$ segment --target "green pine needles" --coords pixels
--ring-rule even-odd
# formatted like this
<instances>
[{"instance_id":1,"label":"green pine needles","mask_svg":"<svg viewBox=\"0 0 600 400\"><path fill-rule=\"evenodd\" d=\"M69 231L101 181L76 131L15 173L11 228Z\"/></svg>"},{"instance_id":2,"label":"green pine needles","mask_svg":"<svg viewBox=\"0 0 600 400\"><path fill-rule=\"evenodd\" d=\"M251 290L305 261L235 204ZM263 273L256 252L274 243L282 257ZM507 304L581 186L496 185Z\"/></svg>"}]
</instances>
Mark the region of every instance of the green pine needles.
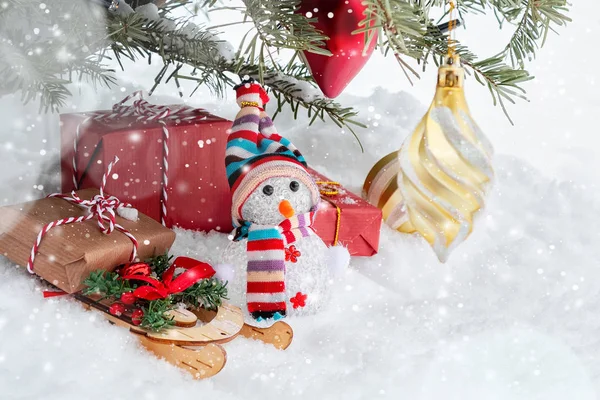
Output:
<instances>
[{"instance_id":1,"label":"green pine needles","mask_svg":"<svg viewBox=\"0 0 600 400\"><path fill-rule=\"evenodd\" d=\"M166 253L161 255L155 256L146 261L150 266L154 274L158 276L162 276L167 269L171 266L171 260L174 258Z\"/></svg>"},{"instance_id":2,"label":"green pine needles","mask_svg":"<svg viewBox=\"0 0 600 400\"><path fill-rule=\"evenodd\" d=\"M227 283L214 278L200 280L190 287L179 293L170 294L166 298L153 300L136 299L135 308L141 308L143 312L140 327L156 332L174 325L173 319L164 313L175 308L181 303L191 308L204 308L210 310L216 310L227 297ZM114 302L118 302L123 294L132 292L140 286L146 283L134 280L125 280L116 272L110 272L99 270L91 273L84 283L87 288L83 291L83 295L100 295L99 301L109 299ZM153 257L146 261L152 272L151 276L158 279L171 265L171 256L165 254Z\"/></svg>"},{"instance_id":3,"label":"green pine needles","mask_svg":"<svg viewBox=\"0 0 600 400\"><path fill-rule=\"evenodd\" d=\"M463 64L475 77L478 82L488 87L494 104L499 104L508 118L505 100L513 104L516 98L526 99L523 83L534 78L525 70L526 62L532 60L537 49L543 46L550 31L571 21L566 14L568 10L566 0L455 0L460 22L468 18L467 14L484 14L491 11L495 16L501 29L507 25L512 26L514 33L506 46L495 55L487 58L479 58L466 47L455 41L456 53L460 55ZM448 16L447 11L440 21L434 22L430 17L432 10L441 8L448 9L448 0L363 0L369 11L357 33L372 35L371 27L375 26L381 33L379 46L385 52L393 54L409 79L409 74L418 75L405 61L406 57L415 59L422 64L424 70L431 59L436 65L447 52L448 43L447 36L438 29L436 24Z\"/></svg>"},{"instance_id":4,"label":"green pine needles","mask_svg":"<svg viewBox=\"0 0 600 400\"><path fill-rule=\"evenodd\" d=\"M132 291L138 286L132 285L129 281L121 279L118 273L112 272L107 272L102 270L98 270L92 272L88 278L84 280L84 284L86 287L83 292L84 295L102 295L104 298L119 299L123 293Z\"/></svg>"},{"instance_id":5,"label":"green pine needles","mask_svg":"<svg viewBox=\"0 0 600 400\"><path fill-rule=\"evenodd\" d=\"M140 326L151 331L158 332L174 325L174 320L166 315L167 312L175 308L171 301L168 299L160 299L151 301L142 307L144 314L142 318Z\"/></svg>"},{"instance_id":6,"label":"green pine needles","mask_svg":"<svg viewBox=\"0 0 600 400\"><path fill-rule=\"evenodd\" d=\"M172 295L173 299L176 303L181 303L188 304L196 308L201 307L211 310L216 310L216 308L222 304L222 300L227 297L227 286L218 280L213 278L200 281L191 287L180 293Z\"/></svg>"},{"instance_id":7,"label":"green pine needles","mask_svg":"<svg viewBox=\"0 0 600 400\"><path fill-rule=\"evenodd\" d=\"M215 95L221 95L239 81L235 76L251 76L268 86L277 103L276 113L289 106L296 117L303 109L311 122L329 119L341 127L364 126L356 120L357 112L323 96L313 96L316 85L298 55L302 51L329 54L322 46L328 38L311 25L311 19L298 13L300 0L243 0L240 7L231 7L227 1L209 0L164 0L157 16L132 11L123 3L118 12L111 12L92 1L57 0L43 6L40 0L5 0L0 7L0 91L0 95L20 91L24 102L39 100L41 111L58 111L71 94L72 83L83 79L96 85L113 86L119 72L108 68L108 60L114 60L125 70L123 59L148 62L159 56L164 66L155 79L155 85L173 83L181 90L181 80L194 81L197 89L205 84ZM468 22L469 14L493 13L500 27L515 31L508 43L491 57L480 58L457 42L457 51L469 72L490 90L493 102L500 105L506 114L505 102L526 97L522 84L532 78L525 68L540 47L544 45L550 32L570 21L567 0L455 0L459 20ZM447 38L436 25L448 19L447 13L434 22L432 15L448 8L447 0L362 0L368 11L355 34L364 35L369 43L375 38L374 32L379 31L377 46L383 53L394 57L408 78L418 75L407 60L416 59L424 68L432 61L437 65L447 49ZM189 23L195 13L210 14L225 10L240 18L221 26L199 26ZM247 27L237 50L220 40L216 34L232 25ZM295 55L283 60L283 49Z\"/></svg>"}]
</instances>

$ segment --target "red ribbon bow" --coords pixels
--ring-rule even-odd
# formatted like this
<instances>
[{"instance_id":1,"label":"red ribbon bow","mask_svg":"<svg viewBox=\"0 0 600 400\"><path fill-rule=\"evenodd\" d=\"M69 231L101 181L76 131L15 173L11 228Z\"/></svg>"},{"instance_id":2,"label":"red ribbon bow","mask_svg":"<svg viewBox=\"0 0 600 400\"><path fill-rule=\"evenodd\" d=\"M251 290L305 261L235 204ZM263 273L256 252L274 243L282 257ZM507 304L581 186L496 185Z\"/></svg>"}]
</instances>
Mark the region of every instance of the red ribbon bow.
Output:
<instances>
[{"instance_id":1,"label":"red ribbon bow","mask_svg":"<svg viewBox=\"0 0 600 400\"><path fill-rule=\"evenodd\" d=\"M172 294L180 293L193 285L202 279L206 279L211 277L215 274L215 270L207 263L201 262L188 257L177 257L171 267L164 272L162 276L162 282L156 279L148 276L136 275L138 274L124 276L122 279L143 281L149 284L138 288L132 292L135 297L151 301L159 299L163 299ZM173 280L174 273L176 268L182 268L187 270Z\"/></svg>"}]
</instances>

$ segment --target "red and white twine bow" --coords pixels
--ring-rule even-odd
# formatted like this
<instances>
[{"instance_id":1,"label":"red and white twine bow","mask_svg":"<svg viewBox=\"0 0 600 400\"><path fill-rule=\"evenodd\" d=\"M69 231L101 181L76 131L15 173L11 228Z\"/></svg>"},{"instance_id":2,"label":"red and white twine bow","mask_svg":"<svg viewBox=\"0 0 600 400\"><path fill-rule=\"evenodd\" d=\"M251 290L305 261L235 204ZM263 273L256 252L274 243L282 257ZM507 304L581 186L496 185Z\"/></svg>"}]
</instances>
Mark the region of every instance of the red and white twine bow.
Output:
<instances>
[{"instance_id":1,"label":"red and white twine bow","mask_svg":"<svg viewBox=\"0 0 600 400\"><path fill-rule=\"evenodd\" d=\"M152 104L145 100L142 91L136 91L131 94L118 103L113 106L113 113L105 117L110 118L114 118L132 116L137 116L139 120L148 121L165 119L166 118L184 118L189 117L189 114L193 113L195 109L185 106L174 109L169 108L168 106ZM127 101L136 98L131 105L126 105Z\"/></svg>"},{"instance_id":2,"label":"red and white twine bow","mask_svg":"<svg viewBox=\"0 0 600 400\"><path fill-rule=\"evenodd\" d=\"M130 204L122 202L114 196L107 196L104 192L106 181L114 165L120 160L116 157L108 166L102 180L102 184L99 189L100 193L89 200L83 200L73 191L70 196L61 194L52 194L47 197L53 197L60 198L74 204L87 208L89 213L83 216L60 219L49 223L44 226L39 233L33 246L31 252L27 265L27 269L30 273L34 273L34 261L42 241L43 237L47 234L49 230L57 226L87 221L96 218L99 229L105 234L110 234L116 229L122 233L130 239L133 245L132 251L130 255L130 262L135 261L137 254L138 242L134 236L122 226L116 222L116 216L115 211L120 207L131 207Z\"/></svg>"},{"instance_id":3,"label":"red and white twine bow","mask_svg":"<svg viewBox=\"0 0 600 400\"><path fill-rule=\"evenodd\" d=\"M78 144L81 126L86 124L90 119L99 120L107 120L116 119L124 117L137 116L137 121L154 121L161 124L163 133L163 168L161 202L161 224L166 225L168 193L168 176L169 166L168 161L170 136L164 119L170 119L185 120L198 118L198 113L196 109L190 107L184 106L174 109L161 105L155 105L150 103L144 99L142 91L136 91L118 103L113 106L112 113L91 113L90 116L77 126L74 142L74 150L72 163L73 167L73 181L75 190L79 189L77 157L78 149ZM126 105L127 102L136 98L131 105Z\"/></svg>"}]
</instances>

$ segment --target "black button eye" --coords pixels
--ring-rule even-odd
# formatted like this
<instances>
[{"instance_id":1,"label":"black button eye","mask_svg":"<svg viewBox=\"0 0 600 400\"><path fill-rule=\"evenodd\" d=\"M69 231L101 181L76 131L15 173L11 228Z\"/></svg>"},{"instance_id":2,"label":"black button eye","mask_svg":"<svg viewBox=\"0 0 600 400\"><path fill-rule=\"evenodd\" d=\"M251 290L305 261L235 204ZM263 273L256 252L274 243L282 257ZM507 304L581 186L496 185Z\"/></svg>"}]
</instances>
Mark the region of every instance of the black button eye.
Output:
<instances>
[{"instance_id":1,"label":"black button eye","mask_svg":"<svg viewBox=\"0 0 600 400\"><path fill-rule=\"evenodd\" d=\"M299 190L300 186L300 184L296 181L292 181L290 184L290 188L293 192L297 192Z\"/></svg>"},{"instance_id":2,"label":"black button eye","mask_svg":"<svg viewBox=\"0 0 600 400\"><path fill-rule=\"evenodd\" d=\"M263 187L263 193L268 196L271 196L273 194L274 190L274 189L271 185L267 185Z\"/></svg>"}]
</instances>

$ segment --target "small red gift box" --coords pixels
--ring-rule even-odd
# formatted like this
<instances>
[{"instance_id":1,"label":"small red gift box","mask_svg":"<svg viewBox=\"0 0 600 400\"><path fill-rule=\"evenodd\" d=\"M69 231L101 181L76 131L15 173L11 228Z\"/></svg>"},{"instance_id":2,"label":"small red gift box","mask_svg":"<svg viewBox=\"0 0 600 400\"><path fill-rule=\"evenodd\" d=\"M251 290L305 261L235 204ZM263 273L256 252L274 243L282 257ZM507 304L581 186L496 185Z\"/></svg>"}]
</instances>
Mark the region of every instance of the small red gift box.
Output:
<instances>
[{"instance_id":1,"label":"small red gift box","mask_svg":"<svg viewBox=\"0 0 600 400\"><path fill-rule=\"evenodd\" d=\"M348 191L335 182L331 182L328 178L309 168L309 172L317 182L320 188L322 200L313 227L316 232L327 245L335 245L339 244L347 247L352 256L371 256L377 253L379 246L380 231L382 219L382 211L367 202L358 196Z\"/></svg>"},{"instance_id":2,"label":"small red gift box","mask_svg":"<svg viewBox=\"0 0 600 400\"><path fill-rule=\"evenodd\" d=\"M177 226L182 228L207 231L213 229L224 232L231 232L231 196L226 176L224 160L227 137L227 130L232 126L230 121L212 115L204 110L178 106L156 106L144 101L141 97L128 106L124 103L140 93L136 92L108 111L66 114L61 115L62 192L67 193L71 191L100 186L105 167L116 155L121 161L120 166L127 166L126 170L118 168L108 177L105 187L106 192L130 203L142 213L170 227Z\"/></svg>"}]
</instances>

